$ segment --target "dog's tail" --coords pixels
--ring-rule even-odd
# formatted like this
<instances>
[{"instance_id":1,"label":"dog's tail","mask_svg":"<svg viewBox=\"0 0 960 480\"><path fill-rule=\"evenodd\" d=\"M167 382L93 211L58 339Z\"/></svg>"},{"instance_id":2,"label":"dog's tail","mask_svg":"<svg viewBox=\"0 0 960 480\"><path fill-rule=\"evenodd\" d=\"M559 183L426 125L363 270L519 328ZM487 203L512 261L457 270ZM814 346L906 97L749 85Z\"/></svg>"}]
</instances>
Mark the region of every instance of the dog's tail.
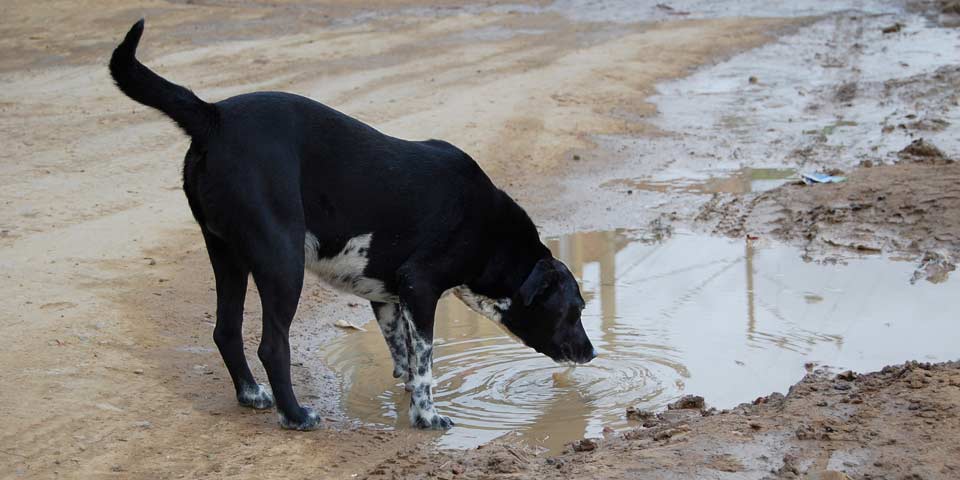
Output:
<instances>
[{"instance_id":1,"label":"dog's tail","mask_svg":"<svg viewBox=\"0 0 960 480\"><path fill-rule=\"evenodd\" d=\"M200 140L206 137L214 127L217 121L217 111L215 106L205 102L186 88L167 81L146 67L136 59L135 55L137 47L143 32L144 20L142 19L134 24L121 43L117 46L112 55L109 66L110 72L116 84L121 91L133 100L161 111L175 121L182 130L194 139Z\"/></svg>"}]
</instances>

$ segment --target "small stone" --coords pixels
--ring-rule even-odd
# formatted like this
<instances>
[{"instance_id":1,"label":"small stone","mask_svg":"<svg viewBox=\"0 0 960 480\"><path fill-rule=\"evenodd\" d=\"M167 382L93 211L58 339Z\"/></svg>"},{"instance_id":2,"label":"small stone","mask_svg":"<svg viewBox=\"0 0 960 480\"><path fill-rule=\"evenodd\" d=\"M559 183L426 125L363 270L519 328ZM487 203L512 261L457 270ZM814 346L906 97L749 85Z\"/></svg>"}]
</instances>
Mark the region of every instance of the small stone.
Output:
<instances>
[{"instance_id":1,"label":"small stone","mask_svg":"<svg viewBox=\"0 0 960 480\"><path fill-rule=\"evenodd\" d=\"M646 410L642 410L635 407L628 407L626 410L626 418L632 420L636 420L640 421L649 419L655 417L654 413Z\"/></svg>"},{"instance_id":2,"label":"small stone","mask_svg":"<svg viewBox=\"0 0 960 480\"><path fill-rule=\"evenodd\" d=\"M848 381L852 381L856 379L857 378L857 374L850 370L847 370L837 375L836 378L839 380Z\"/></svg>"},{"instance_id":3,"label":"small stone","mask_svg":"<svg viewBox=\"0 0 960 480\"><path fill-rule=\"evenodd\" d=\"M465 472L465 468L463 465L459 464L454 464L451 468L452 473L456 475L459 475Z\"/></svg>"},{"instance_id":4,"label":"small stone","mask_svg":"<svg viewBox=\"0 0 960 480\"><path fill-rule=\"evenodd\" d=\"M758 78L755 76L751 76L748 78L748 82L751 84L757 84L758 82Z\"/></svg>"},{"instance_id":5,"label":"small stone","mask_svg":"<svg viewBox=\"0 0 960 480\"><path fill-rule=\"evenodd\" d=\"M584 439L577 442L573 444L573 450L577 452L587 452L596 450L597 444L594 440L590 439Z\"/></svg>"},{"instance_id":6,"label":"small stone","mask_svg":"<svg viewBox=\"0 0 960 480\"><path fill-rule=\"evenodd\" d=\"M903 26L904 25L898 22L890 26L882 28L882 33L884 34L888 34L900 32Z\"/></svg>"},{"instance_id":7,"label":"small stone","mask_svg":"<svg viewBox=\"0 0 960 480\"><path fill-rule=\"evenodd\" d=\"M692 395L686 395L674 402L667 405L668 410L690 409L703 409L705 405L704 397Z\"/></svg>"}]
</instances>

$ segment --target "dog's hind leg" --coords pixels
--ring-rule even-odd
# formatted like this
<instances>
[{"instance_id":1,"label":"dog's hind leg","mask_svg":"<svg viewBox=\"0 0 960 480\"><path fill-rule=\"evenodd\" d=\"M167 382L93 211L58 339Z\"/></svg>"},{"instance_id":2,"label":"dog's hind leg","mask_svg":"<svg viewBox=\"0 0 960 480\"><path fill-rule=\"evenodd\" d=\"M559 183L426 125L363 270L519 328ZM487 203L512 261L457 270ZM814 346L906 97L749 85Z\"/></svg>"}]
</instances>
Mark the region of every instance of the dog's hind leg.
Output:
<instances>
[{"instance_id":1,"label":"dog's hind leg","mask_svg":"<svg viewBox=\"0 0 960 480\"><path fill-rule=\"evenodd\" d=\"M249 272L224 242L209 232L203 231L209 257L215 274L217 299L216 324L213 337L235 386L236 396L241 405L262 409L271 407L274 403L271 393L261 385L257 383L250 370L245 356L242 335L243 310Z\"/></svg>"},{"instance_id":2,"label":"dog's hind leg","mask_svg":"<svg viewBox=\"0 0 960 480\"><path fill-rule=\"evenodd\" d=\"M252 275L260 296L262 315L262 329L261 342L257 352L269 379L281 426L288 429L309 430L320 426L320 416L312 410L301 406L295 397L291 381L289 330L297 308L304 278L305 252L305 216L300 191L299 160L291 156L286 149L268 141L241 140L230 134L227 142L214 144L202 158L184 164L184 187L195 217L203 229L222 241L237 261L234 270L224 269L227 278L235 278L233 283L223 283L234 291L244 291L247 270ZM239 340L224 343L228 353L241 352L242 345ZM230 307L239 310L243 297L234 292L234 301ZM248 370L237 368L241 379L249 375Z\"/></svg>"},{"instance_id":3,"label":"dog's hind leg","mask_svg":"<svg viewBox=\"0 0 960 480\"><path fill-rule=\"evenodd\" d=\"M408 359L406 331L406 323L400 314L399 304L389 303L371 302L378 324L385 339L393 360L393 378L401 378L408 390L411 388L409 382L411 378Z\"/></svg>"},{"instance_id":4,"label":"dog's hind leg","mask_svg":"<svg viewBox=\"0 0 960 480\"><path fill-rule=\"evenodd\" d=\"M304 272L304 231L301 226L298 232L280 230L262 231L263 235L257 235L247 255L251 262L252 274L260 293L263 315L263 331L258 353L268 375L276 400L280 423L283 428L298 430L310 430L319 427L321 419L315 411L298 403L293 391L290 372L290 357L289 330L296 311L303 284Z\"/></svg>"}]
</instances>

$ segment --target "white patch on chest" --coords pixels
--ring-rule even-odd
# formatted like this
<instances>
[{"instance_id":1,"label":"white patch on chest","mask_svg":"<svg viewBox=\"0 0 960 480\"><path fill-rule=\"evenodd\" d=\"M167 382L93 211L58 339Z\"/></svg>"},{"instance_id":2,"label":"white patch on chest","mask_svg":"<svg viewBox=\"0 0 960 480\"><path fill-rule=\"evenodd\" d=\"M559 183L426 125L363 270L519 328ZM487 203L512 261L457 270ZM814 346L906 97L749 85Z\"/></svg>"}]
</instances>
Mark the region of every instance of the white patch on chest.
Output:
<instances>
[{"instance_id":1,"label":"white patch on chest","mask_svg":"<svg viewBox=\"0 0 960 480\"><path fill-rule=\"evenodd\" d=\"M464 285L452 289L453 293L465 304L476 312L497 323L500 324L502 320L502 313L508 310L511 304L511 298L494 299L475 293L466 286Z\"/></svg>"},{"instance_id":2,"label":"white patch on chest","mask_svg":"<svg viewBox=\"0 0 960 480\"><path fill-rule=\"evenodd\" d=\"M372 237L370 233L350 238L339 253L331 257L318 257L319 241L312 233L307 232L305 238L305 267L334 288L369 300L383 302L398 302L397 296L387 292L382 281L364 276L364 271L368 262L368 253Z\"/></svg>"}]
</instances>

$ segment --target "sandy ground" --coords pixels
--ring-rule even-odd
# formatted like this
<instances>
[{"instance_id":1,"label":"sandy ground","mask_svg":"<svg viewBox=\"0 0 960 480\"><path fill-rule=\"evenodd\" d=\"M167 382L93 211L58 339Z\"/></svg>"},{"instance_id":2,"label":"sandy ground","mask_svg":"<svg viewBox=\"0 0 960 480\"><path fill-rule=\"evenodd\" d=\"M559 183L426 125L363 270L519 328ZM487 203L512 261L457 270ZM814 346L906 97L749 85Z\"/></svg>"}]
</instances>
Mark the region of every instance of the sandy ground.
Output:
<instances>
[{"instance_id":1,"label":"sandy ground","mask_svg":"<svg viewBox=\"0 0 960 480\"><path fill-rule=\"evenodd\" d=\"M569 196L570 185L559 180L615 167L598 160L571 166L570 156L596 148L591 134L658 135L644 120L657 112L647 100L658 82L682 76L703 65L763 44L809 19L749 18L705 20L679 18L652 24L575 22L552 11L519 12L512 7L451 2L429 8L403 1L312 3L137 2L34 2L6 1L0 27L0 205L0 263L4 294L0 300L0 378L7 387L0 391L0 476L15 478L222 478L350 478L361 475L446 471L450 459L419 448L432 434L404 430L388 432L359 427L339 413L337 378L295 359L293 372L301 399L318 407L328 419L325 429L307 434L279 430L273 412L254 412L237 406L224 368L211 340L214 306L212 274L180 187L179 168L188 141L162 116L122 97L110 83L105 67L110 49L140 15L149 19L140 57L162 74L212 100L251 90L285 90L311 96L399 137L447 139L471 153L499 184L525 205L548 235L642 209L585 193ZM621 440L589 453L570 454L550 465L538 458L502 472L481 450L463 461L475 475L572 475L607 468L628 476L654 465L673 466L680 475L704 468L734 472L778 469L787 453L824 462L837 440L787 440L802 419L812 430L853 420L878 427L879 437L867 436L866 426L855 440L869 459L898 454L870 471L881 471L888 461L909 473L908 452L880 446L882 441L931 442L945 452L931 476L949 478L958 434L956 366L911 367L909 377L932 375L916 389L905 389L887 373L860 378L840 396L873 389L859 407L827 408L821 417L804 417L806 407L825 392L687 422L686 440ZM771 197L724 198L705 203L703 221L726 234L774 230L787 237L807 238L806 230L776 228L787 220L751 215L788 201L788 216L817 208L823 199L786 190ZM334 320L367 321L369 313L322 286L308 281L295 327L294 359L310 355L335 333ZM889 173L922 176L928 192L956 191L956 166L908 164L862 169L832 197L854 202ZM938 238L903 236L892 220L883 224L886 237L918 252L939 250L955 256L957 222L941 225ZM725 456L730 431L742 431L742 443L770 442L765 461L743 466ZM249 358L255 358L259 306L253 291L248 296L246 337ZM908 407L911 397L933 406L937 421L930 426ZM571 221L572 202L597 210L590 220ZM672 461L697 435L701 457ZM815 375L793 390L832 382ZM904 428L881 430L877 423L890 418ZM957 196L938 200L938 208L956 208ZM760 433L743 426L756 413ZM903 201L890 196L891 209L903 209ZM663 463L645 463L649 451Z\"/></svg>"}]
</instances>

